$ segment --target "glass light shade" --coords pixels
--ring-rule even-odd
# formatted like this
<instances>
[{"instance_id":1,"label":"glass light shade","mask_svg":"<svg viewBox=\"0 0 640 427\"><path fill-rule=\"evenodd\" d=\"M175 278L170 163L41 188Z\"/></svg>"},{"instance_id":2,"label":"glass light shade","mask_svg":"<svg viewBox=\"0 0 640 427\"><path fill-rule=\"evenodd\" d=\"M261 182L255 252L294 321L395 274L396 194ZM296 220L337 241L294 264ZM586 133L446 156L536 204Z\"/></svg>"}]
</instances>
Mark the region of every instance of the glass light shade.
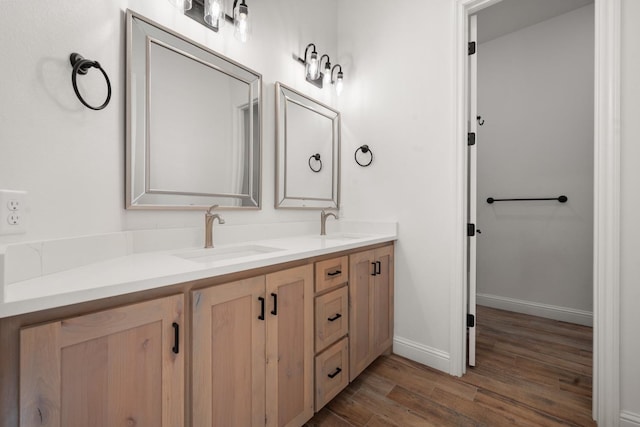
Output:
<instances>
[{"instance_id":1,"label":"glass light shade","mask_svg":"<svg viewBox=\"0 0 640 427\"><path fill-rule=\"evenodd\" d=\"M225 5L223 0L204 0L204 19L207 24L213 27L218 28L222 27L225 21L224 16Z\"/></svg>"},{"instance_id":2,"label":"glass light shade","mask_svg":"<svg viewBox=\"0 0 640 427\"><path fill-rule=\"evenodd\" d=\"M237 7L234 11L234 36L240 41L244 43L250 39L251 33L251 27L248 13L248 9L247 5L243 3Z\"/></svg>"},{"instance_id":3,"label":"glass light shade","mask_svg":"<svg viewBox=\"0 0 640 427\"><path fill-rule=\"evenodd\" d=\"M328 86L331 82L331 68L329 63L327 63L324 69L323 78L323 86Z\"/></svg>"},{"instance_id":4,"label":"glass light shade","mask_svg":"<svg viewBox=\"0 0 640 427\"><path fill-rule=\"evenodd\" d=\"M307 77L311 80L316 80L319 76L319 66L317 54L316 52L312 52L310 56L310 58L306 65L307 71Z\"/></svg>"},{"instance_id":5,"label":"glass light shade","mask_svg":"<svg viewBox=\"0 0 640 427\"><path fill-rule=\"evenodd\" d=\"M336 93L339 97L342 92L343 90L343 84L344 86L343 79L343 74L342 72L338 72L337 78L335 83L335 87Z\"/></svg>"},{"instance_id":6,"label":"glass light shade","mask_svg":"<svg viewBox=\"0 0 640 427\"><path fill-rule=\"evenodd\" d=\"M174 7L183 12L192 8L192 0L169 0L169 1Z\"/></svg>"}]
</instances>

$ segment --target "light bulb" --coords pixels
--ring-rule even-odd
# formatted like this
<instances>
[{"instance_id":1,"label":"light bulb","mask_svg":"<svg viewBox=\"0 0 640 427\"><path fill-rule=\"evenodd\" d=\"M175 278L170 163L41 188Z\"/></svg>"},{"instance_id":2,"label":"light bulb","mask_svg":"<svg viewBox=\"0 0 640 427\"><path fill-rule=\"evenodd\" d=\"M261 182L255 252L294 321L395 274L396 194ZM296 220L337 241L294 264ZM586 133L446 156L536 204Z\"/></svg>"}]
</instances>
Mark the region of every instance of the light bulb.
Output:
<instances>
[{"instance_id":1,"label":"light bulb","mask_svg":"<svg viewBox=\"0 0 640 427\"><path fill-rule=\"evenodd\" d=\"M240 4L234 12L235 31L234 32L235 37L240 41L244 43L250 39L251 29L248 12L248 7L243 1L241 5Z\"/></svg>"},{"instance_id":2,"label":"light bulb","mask_svg":"<svg viewBox=\"0 0 640 427\"><path fill-rule=\"evenodd\" d=\"M337 78L335 84L336 93L339 97L342 92L343 88L343 74L342 72L338 72Z\"/></svg>"},{"instance_id":3,"label":"light bulb","mask_svg":"<svg viewBox=\"0 0 640 427\"><path fill-rule=\"evenodd\" d=\"M169 0L169 1L174 7L183 12L191 9L192 7L192 0Z\"/></svg>"},{"instance_id":4,"label":"light bulb","mask_svg":"<svg viewBox=\"0 0 640 427\"><path fill-rule=\"evenodd\" d=\"M307 75L310 80L316 80L319 76L319 66L318 62L317 53L315 52L311 52L311 57L307 65Z\"/></svg>"},{"instance_id":5,"label":"light bulb","mask_svg":"<svg viewBox=\"0 0 640 427\"><path fill-rule=\"evenodd\" d=\"M205 0L204 19L206 23L215 28L219 28L222 27L225 21L223 14L223 5L221 0Z\"/></svg>"},{"instance_id":6,"label":"light bulb","mask_svg":"<svg viewBox=\"0 0 640 427\"><path fill-rule=\"evenodd\" d=\"M328 86L331 82L331 68L329 63L328 62L324 69L323 80L323 86Z\"/></svg>"}]
</instances>

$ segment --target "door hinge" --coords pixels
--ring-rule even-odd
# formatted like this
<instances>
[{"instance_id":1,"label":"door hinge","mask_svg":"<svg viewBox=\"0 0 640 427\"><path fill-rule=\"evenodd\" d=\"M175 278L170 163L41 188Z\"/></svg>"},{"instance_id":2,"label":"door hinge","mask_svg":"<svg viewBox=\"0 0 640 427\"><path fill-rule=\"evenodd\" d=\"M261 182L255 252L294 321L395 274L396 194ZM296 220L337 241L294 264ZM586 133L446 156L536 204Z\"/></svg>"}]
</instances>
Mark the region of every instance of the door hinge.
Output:
<instances>
[{"instance_id":1,"label":"door hinge","mask_svg":"<svg viewBox=\"0 0 640 427\"><path fill-rule=\"evenodd\" d=\"M468 132L468 141L467 139L468 146L472 146L476 144L476 135L474 132L470 132L469 134Z\"/></svg>"},{"instance_id":2,"label":"door hinge","mask_svg":"<svg viewBox=\"0 0 640 427\"><path fill-rule=\"evenodd\" d=\"M475 316L471 314L467 314L467 327L475 327Z\"/></svg>"},{"instance_id":3,"label":"door hinge","mask_svg":"<svg viewBox=\"0 0 640 427\"><path fill-rule=\"evenodd\" d=\"M468 45L468 55L472 55L476 53L476 42L469 42Z\"/></svg>"},{"instance_id":4,"label":"door hinge","mask_svg":"<svg viewBox=\"0 0 640 427\"><path fill-rule=\"evenodd\" d=\"M472 237L475 236L475 224L473 224L469 223L468 225L467 223L467 235L468 237Z\"/></svg>"}]
</instances>

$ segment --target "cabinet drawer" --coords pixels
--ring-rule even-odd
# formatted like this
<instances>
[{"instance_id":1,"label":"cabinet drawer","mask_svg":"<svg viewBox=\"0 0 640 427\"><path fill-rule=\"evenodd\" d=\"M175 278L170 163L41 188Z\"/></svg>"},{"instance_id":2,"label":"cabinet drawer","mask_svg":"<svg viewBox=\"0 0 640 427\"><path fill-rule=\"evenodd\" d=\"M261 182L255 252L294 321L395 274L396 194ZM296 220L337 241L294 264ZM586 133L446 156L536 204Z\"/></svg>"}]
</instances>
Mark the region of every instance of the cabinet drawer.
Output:
<instances>
[{"instance_id":1,"label":"cabinet drawer","mask_svg":"<svg viewBox=\"0 0 640 427\"><path fill-rule=\"evenodd\" d=\"M329 345L346 335L348 331L348 321L349 317L348 310L348 287L344 286L331 292L315 298L315 346L316 352L320 352Z\"/></svg>"},{"instance_id":2,"label":"cabinet drawer","mask_svg":"<svg viewBox=\"0 0 640 427\"><path fill-rule=\"evenodd\" d=\"M315 361L316 377L315 411L318 411L348 385L349 380L348 365L348 338L345 337L325 351L317 356Z\"/></svg>"},{"instance_id":3,"label":"cabinet drawer","mask_svg":"<svg viewBox=\"0 0 640 427\"><path fill-rule=\"evenodd\" d=\"M316 293L332 288L347 282L348 278L348 256L343 256L345 257L335 258L315 263L315 289Z\"/></svg>"}]
</instances>

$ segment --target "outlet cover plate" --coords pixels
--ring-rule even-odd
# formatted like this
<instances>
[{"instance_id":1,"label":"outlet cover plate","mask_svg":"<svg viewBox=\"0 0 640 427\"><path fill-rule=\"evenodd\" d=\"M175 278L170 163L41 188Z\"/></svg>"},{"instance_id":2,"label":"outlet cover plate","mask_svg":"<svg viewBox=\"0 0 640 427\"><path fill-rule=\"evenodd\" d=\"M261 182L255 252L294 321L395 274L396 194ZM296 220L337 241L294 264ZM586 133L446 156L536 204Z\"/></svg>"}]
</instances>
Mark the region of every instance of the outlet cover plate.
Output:
<instances>
[{"instance_id":1,"label":"outlet cover plate","mask_svg":"<svg viewBox=\"0 0 640 427\"><path fill-rule=\"evenodd\" d=\"M28 209L27 202L27 191L6 190L0 189L0 235L22 234L26 233L27 229L26 225ZM16 217L20 220L15 221Z\"/></svg>"}]
</instances>

